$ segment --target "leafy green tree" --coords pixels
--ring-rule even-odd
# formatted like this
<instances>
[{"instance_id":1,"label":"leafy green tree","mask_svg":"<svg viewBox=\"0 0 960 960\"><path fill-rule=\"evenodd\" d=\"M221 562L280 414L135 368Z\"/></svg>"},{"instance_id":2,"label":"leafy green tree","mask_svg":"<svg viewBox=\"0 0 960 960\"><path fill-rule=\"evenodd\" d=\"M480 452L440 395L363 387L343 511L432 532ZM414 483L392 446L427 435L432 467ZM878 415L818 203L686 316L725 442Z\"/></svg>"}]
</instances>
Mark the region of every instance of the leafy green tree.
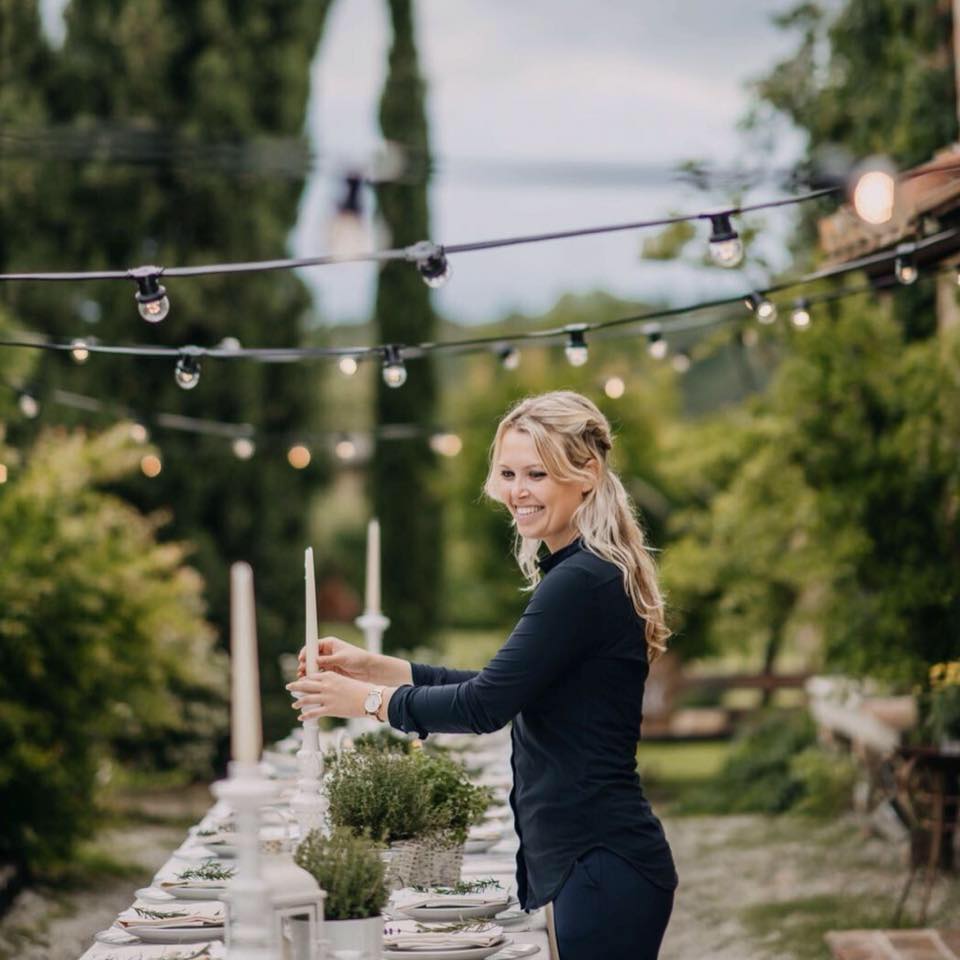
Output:
<instances>
[{"instance_id":1,"label":"leafy green tree","mask_svg":"<svg viewBox=\"0 0 960 960\"><path fill-rule=\"evenodd\" d=\"M203 582L186 564L184 546L155 540L163 516L146 517L103 488L136 469L143 450L131 442L124 424L105 433L87 438L81 431L48 430L41 434L27 459L0 488L0 541L4 543L3 575L0 579L0 807L0 862L33 871L68 857L75 841L95 825L97 778L112 757L138 766L176 766L197 776L210 776L217 735L225 728L226 657L215 649L215 634L204 618Z\"/></svg>"},{"instance_id":2,"label":"leafy green tree","mask_svg":"<svg viewBox=\"0 0 960 960\"><path fill-rule=\"evenodd\" d=\"M402 388L387 388L376 370L376 421L379 425L402 424L418 426L422 434L402 440L382 439L377 442L371 473L373 509L382 521L383 538L384 602L392 623L384 639L393 649L428 645L437 624L442 569L442 506L436 490L436 457L429 445L429 431L434 424L437 389L431 356L408 361L409 377ZM404 144L425 166L429 153L424 83L420 73L415 45L412 0L388 0L393 32L386 83L380 103L380 126L385 139ZM410 345L433 339L436 323L427 288L411 263L390 262L380 269L375 308L377 331L382 342ZM394 246L406 246L429 238L427 182L414 177L412 182L381 183L377 187L377 201Z\"/></svg>"},{"instance_id":3,"label":"leafy green tree","mask_svg":"<svg viewBox=\"0 0 960 960\"><path fill-rule=\"evenodd\" d=\"M0 268L6 270L123 268L145 263L188 264L282 257L303 187L303 125L312 59L331 1L293 3L259 0L118 4L109 0L75 0L66 7L66 36L62 48L52 49L41 35L36 0L9 0L5 4L0 120L8 132L43 138L30 152L5 151L0 186ZM195 543L195 561L207 581L213 618L224 634L228 616L228 568L231 560L246 559L256 568L263 683L269 735L289 727L289 703L281 688L276 656L295 649L302 634L302 553L309 496L327 473L318 450L308 471L294 471L285 460L286 447L315 423L315 370L307 367L207 360L197 389L185 393L174 384L172 362L94 355L81 367L63 355L43 356L35 373L45 401L39 424L90 422L90 416L49 402L56 387L93 395L136 412L151 426L157 411L253 424L259 444L253 461L237 462L227 440L152 431L163 452L163 472L153 480L130 476L118 482L123 493L145 509L174 508L168 535ZM248 346L295 346L302 340L309 299L298 276L279 272L166 281L172 312L162 324L147 325L137 315L133 283L4 284L0 294L15 324L60 337L93 336L111 342L214 346L229 336ZM28 445L35 426L11 423L10 442Z\"/></svg>"}]
</instances>

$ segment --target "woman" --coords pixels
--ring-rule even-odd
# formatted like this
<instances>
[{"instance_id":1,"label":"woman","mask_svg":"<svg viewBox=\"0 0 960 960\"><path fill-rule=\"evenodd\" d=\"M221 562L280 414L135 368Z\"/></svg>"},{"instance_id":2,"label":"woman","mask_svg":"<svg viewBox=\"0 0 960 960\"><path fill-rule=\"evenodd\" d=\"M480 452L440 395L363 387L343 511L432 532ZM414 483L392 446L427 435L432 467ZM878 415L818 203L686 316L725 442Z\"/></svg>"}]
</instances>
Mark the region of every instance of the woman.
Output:
<instances>
[{"instance_id":1,"label":"woman","mask_svg":"<svg viewBox=\"0 0 960 960\"><path fill-rule=\"evenodd\" d=\"M553 901L560 960L655 960L670 914L677 880L667 840L643 793L636 772L635 753L640 730L643 691L650 661L664 651L668 632L654 565L620 479L607 464L612 442L609 423L591 401L573 392L560 391L526 399L512 408L498 425L484 492L509 508L518 536L517 560L534 594L506 643L482 671L459 671L370 654L332 637L321 641L320 671L292 684L302 716L375 716L406 732L491 732L512 721L514 787L510 796L521 844L517 856L518 897L527 911ZM550 554L536 559L542 542Z\"/></svg>"}]
</instances>

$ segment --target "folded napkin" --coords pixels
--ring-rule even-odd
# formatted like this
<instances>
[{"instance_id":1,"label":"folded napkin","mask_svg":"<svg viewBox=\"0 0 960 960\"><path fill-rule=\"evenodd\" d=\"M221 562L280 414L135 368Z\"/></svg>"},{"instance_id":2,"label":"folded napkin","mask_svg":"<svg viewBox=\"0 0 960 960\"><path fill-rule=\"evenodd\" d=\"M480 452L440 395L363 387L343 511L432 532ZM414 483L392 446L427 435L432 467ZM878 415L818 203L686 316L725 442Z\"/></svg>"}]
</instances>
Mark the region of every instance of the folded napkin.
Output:
<instances>
[{"instance_id":1,"label":"folded napkin","mask_svg":"<svg viewBox=\"0 0 960 960\"><path fill-rule=\"evenodd\" d=\"M121 913L115 924L125 929L132 926L141 927L168 928L203 927L207 926L222 927L225 921L223 908L220 904L192 907L188 910L180 911L149 909L146 913L169 914L176 913L176 916L141 916L133 907Z\"/></svg>"},{"instance_id":2,"label":"folded napkin","mask_svg":"<svg viewBox=\"0 0 960 960\"><path fill-rule=\"evenodd\" d=\"M399 909L422 907L435 908L433 907L448 908L478 906L499 903L506 903L510 900L506 890L464 894L453 894L433 893L413 895L395 899L395 906Z\"/></svg>"},{"instance_id":3,"label":"folded napkin","mask_svg":"<svg viewBox=\"0 0 960 960\"><path fill-rule=\"evenodd\" d=\"M503 928L494 924L479 924L462 931L449 931L445 924L433 929L428 925L416 925L411 922L392 922L385 928L383 945L394 950L453 949L469 947L487 947L496 945L503 937Z\"/></svg>"},{"instance_id":4,"label":"folded napkin","mask_svg":"<svg viewBox=\"0 0 960 960\"><path fill-rule=\"evenodd\" d=\"M160 881L159 886L165 889L170 888L189 887L217 889L224 888L229 881L225 879L212 880L208 879L168 879Z\"/></svg>"}]
</instances>

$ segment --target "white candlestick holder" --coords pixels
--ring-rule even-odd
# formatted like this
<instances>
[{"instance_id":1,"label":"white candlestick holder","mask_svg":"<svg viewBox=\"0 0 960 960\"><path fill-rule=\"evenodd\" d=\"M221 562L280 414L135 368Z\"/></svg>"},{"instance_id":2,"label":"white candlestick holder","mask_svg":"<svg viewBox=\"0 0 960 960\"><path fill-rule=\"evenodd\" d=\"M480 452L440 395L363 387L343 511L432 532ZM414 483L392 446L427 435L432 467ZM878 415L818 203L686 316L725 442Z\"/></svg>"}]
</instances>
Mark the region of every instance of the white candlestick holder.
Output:
<instances>
[{"instance_id":1,"label":"white candlestick holder","mask_svg":"<svg viewBox=\"0 0 960 960\"><path fill-rule=\"evenodd\" d=\"M382 638L383 634L390 624L390 620L380 612L368 610L355 619L355 624L360 628L364 635L366 648L369 653L377 655L382 654Z\"/></svg>"},{"instance_id":2,"label":"white candlestick holder","mask_svg":"<svg viewBox=\"0 0 960 960\"><path fill-rule=\"evenodd\" d=\"M323 756L319 746L319 733L318 720L314 718L302 721L303 734L301 747L297 754L298 773L297 790L291 801L291 807L297 820L301 842L314 829L327 833L327 814L329 803L323 791Z\"/></svg>"},{"instance_id":3,"label":"white candlestick holder","mask_svg":"<svg viewBox=\"0 0 960 960\"><path fill-rule=\"evenodd\" d=\"M266 893L267 889L261 873L259 838L260 834L260 808L276 797L276 786L261 775L257 763L235 762L229 764L228 778L212 784L212 793L235 812L237 823L236 841L238 850L236 872L227 885L228 914L229 918L226 941L227 960L279 960L273 947L271 934L272 914Z\"/></svg>"}]
</instances>

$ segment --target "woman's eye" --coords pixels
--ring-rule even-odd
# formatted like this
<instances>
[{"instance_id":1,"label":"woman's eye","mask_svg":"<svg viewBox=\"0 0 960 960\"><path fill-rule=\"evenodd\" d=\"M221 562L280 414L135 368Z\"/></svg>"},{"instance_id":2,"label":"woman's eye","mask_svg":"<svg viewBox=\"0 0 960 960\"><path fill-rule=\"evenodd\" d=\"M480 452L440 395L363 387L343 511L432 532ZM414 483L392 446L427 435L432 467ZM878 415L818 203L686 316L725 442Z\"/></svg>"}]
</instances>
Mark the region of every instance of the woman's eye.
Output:
<instances>
[{"instance_id":1,"label":"woman's eye","mask_svg":"<svg viewBox=\"0 0 960 960\"><path fill-rule=\"evenodd\" d=\"M506 471L501 471L501 477L505 479L512 479L513 475L512 471L508 471L504 470Z\"/></svg>"},{"instance_id":2,"label":"woman's eye","mask_svg":"<svg viewBox=\"0 0 960 960\"><path fill-rule=\"evenodd\" d=\"M544 478L547 475L543 472L532 472L529 474L532 479L539 480Z\"/></svg>"}]
</instances>

